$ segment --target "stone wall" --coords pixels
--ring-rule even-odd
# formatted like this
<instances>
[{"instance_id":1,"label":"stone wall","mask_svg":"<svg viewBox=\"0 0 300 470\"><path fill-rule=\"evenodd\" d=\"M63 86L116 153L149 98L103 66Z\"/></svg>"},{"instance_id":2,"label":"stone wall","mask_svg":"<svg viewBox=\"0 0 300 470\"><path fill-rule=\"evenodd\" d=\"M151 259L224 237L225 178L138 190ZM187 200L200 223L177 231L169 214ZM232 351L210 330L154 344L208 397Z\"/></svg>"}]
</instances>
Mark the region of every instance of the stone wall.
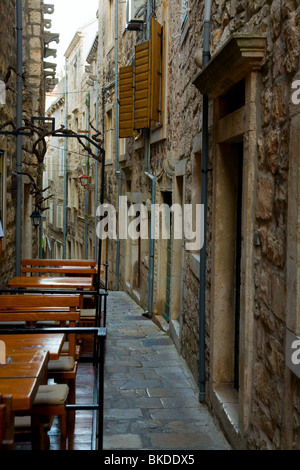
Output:
<instances>
[{"instance_id":1,"label":"stone wall","mask_svg":"<svg viewBox=\"0 0 300 470\"><path fill-rule=\"evenodd\" d=\"M16 42L15 17L16 1L4 0L0 6L0 16L6 20L1 22L0 47L2 52L0 56L0 77L3 81L10 65L16 69ZM15 205L11 195L11 180L8 176L7 181L6 219L6 227L4 227L5 239L4 239L2 256L0 260L0 283L3 288L9 279L13 276L15 268ZM10 175L15 168L16 149L14 137L0 136L0 149L4 151L6 157L7 175ZM0 107L0 116L2 124L9 120L15 119L16 99L16 94L10 91L6 91L6 105ZM16 87L16 76L12 73L11 78L8 83L14 90Z\"/></svg>"},{"instance_id":2,"label":"stone wall","mask_svg":"<svg viewBox=\"0 0 300 470\"><path fill-rule=\"evenodd\" d=\"M24 78L22 83L23 87L23 116L29 119L33 116L44 116L44 67L43 63L44 49L44 41L43 37L44 25L43 19L44 15L44 3L40 0L23 0L23 66ZM5 151L6 171L7 178L6 183L6 223L4 251L1 260L0 275L1 285L6 287L6 282L15 274L15 192L13 191L11 178L12 172L16 170L15 164L16 160L16 139L12 136L2 136L1 141L1 149ZM3 1L1 5L1 18L6 18L2 23L0 66L1 80L6 74L10 65L16 70L17 66L16 21L16 1ZM33 257L37 255L36 233L31 231L31 222L26 211L32 203L29 191L26 197L24 184L28 185L29 181L23 178L22 182L23 190L23 220L24 226L22 227L23 235L22 244L31 246L30 251ZM41 182L42 170L31 153L33 138L23 137L23 150L22 158L23 166L22 171L30 173L39 186ZM6 94L6 105L0 108L1 124L9 120L16 122L16 95L14 91L8 90ZM13 71L8 84L16 91L16 76Z\"/></svg>"},{"instance_id":3,"label":"stone wall","mask_svg":"<svg viewBox=\"0 0 300 470\"><path fill-rule=\"evenodd\" d=\"M243 395L243 400L249 404L249 425L242 430L242 446L261 449L299 448L299 381L285 366L285 333L287 325L288 286L287 281L290 275L294 286L298 281L289 274L287 263L289 256L287 240L289 204L293 202L293 195L289 194L291 142L291 119L300 112L290 105L292 82L299 77L299 1L265 0L215 0L212 5L211 28L211 54L218 52L233 33L265 34L266 40L266 52L260 73L262 92L255 123L259 133L254 157L256 191L254 203L254 241L253 256L254 276L252 281L254 311L250 313L254 325L251 361L245 364L245 375L252 377L249 387ZM160 139L152 134L150 170L157 178L157 203L161 201L171 179L171 190L175 195L176 179L176 168L186 160L186 170L183 176L184 186L183 203L193 202L195 168L201 159L202 96L193 84L201 57L204 2L190 1L187 21L182 28L181 0L156 2L156 19L165 26L166 95L165 122ZM182 271L180 330L180 349L198 382L199 376L199 257L185 250ZM212 295L213 232L214 170L213 135L214 113L212 100L209 109L210 150L208 166L212 171L208 173L207 254L206 291L206 326L207 384L213 388L210 365L213 359L211 332L213 328ZM129 193L144 202L151 194L151 184L144 174L144 140L142 135L135 139L127 139L125 154L119 163L122 174L122 195ZM128 65L133 59L135 44L145 38L145 31L140 33L124 32L122 20L119 22L119 65ZM105 51L104 26L106 19L105 12L101 23L104 68L103 87L113 80L114 59L113 50ZM118 181L113 160L106 165L107 201L116 205L118 190ZM161 252L157 241L155 251L154 312L161 314L159 296L165 279L161 277L159 267ZM148 259L146 255L141 267L141 284L137 298L143 307L147 308ZM120 286L135 296L134 290L128 284L125 242L121 243ZM113 287L116 261L116 242L110 242L110 280ZM114 88L105 93L105 103L115 103ZM208 391L207 400L214 412L214 403Z\"/></svg>"},{"instance_id":4,"label":"stone wall","mask_svg":"<svg viewBox=\"0 0 300 470\"><path fill-rule=\"evenodd\" d=\"M299 448L299 413L296 396L299 400L300 383L296 377L291 378L285 364L286 295L287 289L287 220L289 195L288 188L290 138L290 111L291 85L297 75L299 67L299 2L285 2L278 0L271 2L264 1L258 2L229 1L213 2L211 52L217 51L232 32L251 33L265 33L267 40L267 49L262 70L262 97L261 116L256 117L261 120L261 132L257 144L258 161L256 214L255 227L259 237L259 243L255 245L255 272L254 287L255 308L254 339L253 388L251 392L251 423L249 432L245 438L250 448L268 449ZM294 402L294 412L290 411Z\"/></svg>"}]
</instances>

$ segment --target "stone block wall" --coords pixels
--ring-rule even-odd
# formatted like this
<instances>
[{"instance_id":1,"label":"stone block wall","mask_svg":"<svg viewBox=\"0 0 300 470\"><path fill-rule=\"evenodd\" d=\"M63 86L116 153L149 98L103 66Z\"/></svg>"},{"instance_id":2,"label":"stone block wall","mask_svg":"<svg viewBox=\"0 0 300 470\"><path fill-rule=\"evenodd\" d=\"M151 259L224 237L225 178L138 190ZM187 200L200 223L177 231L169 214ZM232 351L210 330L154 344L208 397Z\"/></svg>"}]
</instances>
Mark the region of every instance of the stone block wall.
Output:
<instances>
[{"instance_id":1,"label":"stone block wall","mask_svg":"<svg viewBox=\"0 0 300 470\"><path fill-rule=\"evenodd\" d=\"M44 77L43 60L44 50L43 33L44 27L43 23L44 5L43 0L23 0L23 70L25 74L23 82L23 116L29 119L33 116L44 116ZM16 170L15 164L16 158L16 140L14 136L0 136L0 149L5 151L6 167L6 215L5 246L0 263L0 284L5 288L7 281L15 274L15 202L11 178L12 172ZM16 1L1 1L0 12L2 20L0 63L0 79L4 78L10 66L17 70L16 16ZM29 172L34 178L38 185L41 184L41 168L37 166L37 162L31 153L33 140L27 137L23 137L24 149L22 159L24 164L22 171ZM0 108L0 119L2 124L9 120L16 122L16 92L8 90L6 94L6 105ZM36 233L30 234L25 231L23 237L23 242L32 244L34 257L37 253L37 244L35 239ZM16 74L12 72L8 85L16 91ZM32 236L32 240L28 240Z\"/></svg>"},{"instance_id":2,"label":"stone block wall","mask_svg":"<svg viewBox=\"0 0 300 470\"><path fill-rule=\"evenodd\" d=\"M6 20L1 22L0 47L1 52L0 57L0 79L4 80L9 67L12 66L16 71L16 45L15 14L16 2L5 0L0 5L0 17ZM5 286L7 281L13 276L15 267L15 205L11 195L11 178L8 176L7 181L6 221L5 236L2 255L0 261L0 282L1 288ZM0 149L5 152L6 159L7 175L10 175L15 169L16 148L15 143L15 137L0 136ZM15 120L16 98L16 94L11 91L6 91L6 105L0 107L0 118L2 124L10 120ZM13 89L16 89L16 75L13 72L8 83Z\"/></svg>"},{"instance_id":3,"label":"stone block wall","mask_svg":"<svg viewBox=\"0 0 300 470\"><path fill-rule=\"evenodd\" d=\"M243 437L243 445L253 449L270 449L299 448L299 404L300 384L298 379L290 373L285 364L285 332L287 324L288 256L287 232L289 205L293 198L289 191L291 140L291 118L300 111L291 107L292 82L299 77L299 27L300 5L298 0L214 0L212 4L211 31L211 54L216 53L233 33L265 34L267 47L261 71L262 92L259 113L256 117L259 130L257 142L255 219L254 274L253 284L254 302L253 363L245 364L253 378L247 398L250 402L249 428ZM184 203L191 203L193 195L193 161L201 158L201 145L195 145L201 139L202 123L202 96L192 83L199 70L198 65L202 50L204 2L189 1L188 21L182 30L181 23L181 0L156 2L156 16L159 22L165 21L167 80L165 92L167 97L165 136L151 144L150 170L158 177L157 202L162 202L162 193L166 188L168 176L172 181L171 187L174 191L176 176L173 170L167 175L166 168L172 169L180 162L186 160ZM182 307L180 323L180 348L197 381L199 377L199 282L198 265L191 253L185 251L183 266ZM144 155L143 138L134 140L127 139L126 155L121 162L123 195L126 194L126 184L131 181L130 192L140 194L143 201L151 195L151 186L144 174ZM212 273L212 210L214 173L208 173L207 261L206 294L207 384L211 380L209 367L212 353L210 348ZM119 66L130 64L134 53L134 45L143 38L142 33L125 32L119 25ZM115 173L114 161L106 167L107 201L116 204L118 182ZM103 85L113 80L113 49L103 55L104 63ZM147 291L148 265L145 261L141 269L140 303L147 308ZM208 167L213 169L212 139L213 123L213 107L211 102L209 111L210 149ZM120 284L126 289L126 261L122 244ZM157 300L160 285L165 282L156 267L154 296ZM111 241L110 274L115 275L115 244ZM114 103L113 87L105 99ZM159 263L159 248L156 242L155 265Z\"/></svg>"},{"instance_id":4,"label":"stone block wall","mask_svg":"<svg viewBox=\"0 0 300 470\"><path fill-rule=\"evenodd\" d=\"M258 165L257 178L257 192L255 229L259 237L259 243L255 247L255 268L254 289L255 304L254 317L254 363L248 367L253 367L253 389L249 392L251 396L251 423L245 441L250 448L267 449L299 448L299 410L297 404L299 399L300 385L299 379L292 377L285 365L285 334L287 322L286 303L288 270L287 265L287 225L288 205L293 197L289 192L289 157L292 143L290 139L291 123L291 103L292 83L298 75L299 65L299 1L223 1L213 2L211 43L213 52L218 50L227 38L234 32L247 33L264 33L267 39L267 49L261 73L262 79L261 115L256 118L261 120L261 131L257 144ZM207 294L209 298L209 275ZM213 230L210 224L207 230Z\"/></svg>"}]
</instances>

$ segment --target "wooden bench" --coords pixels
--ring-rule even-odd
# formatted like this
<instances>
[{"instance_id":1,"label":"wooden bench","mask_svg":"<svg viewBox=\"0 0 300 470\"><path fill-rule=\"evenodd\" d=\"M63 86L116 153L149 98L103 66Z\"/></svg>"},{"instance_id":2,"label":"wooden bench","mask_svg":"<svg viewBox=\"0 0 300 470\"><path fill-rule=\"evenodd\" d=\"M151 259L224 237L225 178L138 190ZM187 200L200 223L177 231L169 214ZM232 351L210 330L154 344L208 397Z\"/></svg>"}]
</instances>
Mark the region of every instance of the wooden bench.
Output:
<instances>
[{"instance_id":1,"label":"wooden bench","mask_svg":"<svg viewBox=\"0 0 300 470\"><path fill-rule=\"evenodd\" d=\"M22 276L44 274L42 275L53 274L60 275L67 274L68 276L75 275L82 277L88 276L92 277L94 282L98 273L98 269L95 260L63 260L41 259L22 259L21 262L21 272ZM101 265L101 273L104 273L104 269Z\"/></svg>"},{"instance_id":2,"label":"wooden bench","mask_svg":"<svg viewBox=\"0 0 300 470\"><path fill-rule=\"evenodd\" d=\"M22 276L28 276L49 275L53 274L58 275L76 276L85 277L92 277L94 290L97 290L98 268L94 260L63 260L41 259L23 259L21 262L21 272ZM95 307L95 297L87 296L85 298L85 307ZM106 267L101 265L101 275L105 272Z\"/></svg>"},{"instance_id":3,"label":"wooden bench","mask_svg":"<svg viewBox=\"0 0 300 470\"><path fill-rule=\"evenodd\" d=\"M56 322L64 326L68 321L70 327L75 327L80 318L80 295L46 295L42 294L32 295L28 294L17 295L0 295L0 322L11 324L22 322L29 324L34 324L42 322ZM73 334L69 336L69 348L66 352L71 356L76 357L76 336Z\"/></svg>"}]
</instances>

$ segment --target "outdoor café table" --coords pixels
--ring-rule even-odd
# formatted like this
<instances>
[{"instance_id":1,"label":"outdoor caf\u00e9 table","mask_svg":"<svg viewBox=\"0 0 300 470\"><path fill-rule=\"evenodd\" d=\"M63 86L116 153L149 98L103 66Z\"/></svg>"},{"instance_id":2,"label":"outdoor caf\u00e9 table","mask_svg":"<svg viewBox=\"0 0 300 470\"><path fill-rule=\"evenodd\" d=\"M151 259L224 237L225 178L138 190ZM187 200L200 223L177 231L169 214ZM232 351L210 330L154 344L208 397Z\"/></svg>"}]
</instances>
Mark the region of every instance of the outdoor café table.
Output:
<instances>
[{"instance_id":1,"label":"outdoor caf\u00e9 table","mask_svg":"<svg viewBox=\"0 0 300 470\"><path fill-rule=\"evenodd\" d=\"M65 335L63 334L44 333L40 334L35 333L33 334L11 334L0 335L0 340L4 341L6 348L6 356L12 356L32 351L34 352L38 350L45 351L49 351L49 360L57 360L60 355L64 341Z\"/></svg>"},{"instance_id":2,"label":"outdoor caf\u00e9 table","mask_svg":"<svg viewBox=\"0 0 300 470\"><path fill-rule=\"evenodd\" d=\"M16 349L17 352L11 352L7 353L7 357L6 364L0 364L0 393L3 395L12 395L12 411L20 411L29 410L31 407L39 386L42 382L44 378L49 358L49 351L38 351L34 350L22 352Z\"/></svg>"},{"instance_id":3,"label":"outdoor caf\u00e9 table","mask_svg":"<svg viewBox=\"0 0 300 470\"><path fill-rule=\"evenodd\" d=\"M12 279L8 284L9 288L36 289L64 289L89 290L93 290L93 279L90 277L59 277L37 276L27 277L17 276ZM81 308L83 305L83 297L81 294Z\"/></svg>"}]
</instances>

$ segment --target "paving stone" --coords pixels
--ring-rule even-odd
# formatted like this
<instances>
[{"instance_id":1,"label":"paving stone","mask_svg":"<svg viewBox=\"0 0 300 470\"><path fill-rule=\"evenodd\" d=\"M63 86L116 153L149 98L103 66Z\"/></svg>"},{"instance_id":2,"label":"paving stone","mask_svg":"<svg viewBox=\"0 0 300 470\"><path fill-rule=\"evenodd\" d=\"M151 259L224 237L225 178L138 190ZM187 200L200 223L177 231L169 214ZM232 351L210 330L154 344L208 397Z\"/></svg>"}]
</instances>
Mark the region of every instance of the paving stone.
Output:
<instances>
[{"instance_id":1,"label":"paving stone","mask_svg":"<svg viewBox=\"0 0 300 470\"><path fill-rule=\"evenodd\" d=\"M137 420L131 424L131 432L134 433L140 434L152 432L163 432L164 430L164 426L158 421L157 421L150 419L144 419L142 420Z\"/></svg>"},{"instance_id":2,"label":"paving stone","mask_svg":"<svg viewBox=\"0 0 300 470\"><path fill-rule=\"evenodd\" d=\"M148 380L144 379L146 380L131 380L122 386L121 389L136 389L140 388L145 389L149 387L158 387L162 385L162 382L159 380L151 380L153 379Z\"/></svg>"},{"instance_id":3,"label":"paving stone","mask_svg":"<svg viewBox=\"0 0 300 470\"><path fill-rule=\"evenodd\" d=\"M142 449L142 443L139 435L127 434L112 434L114 435L104 436L103 441L103 446L105 450L116 449L120 450L125 449Z\"/></svg>"},{"instance_id":4,"label":"paving stone","mask_svg":"<svg viewBox=\"0 0 300 470\"><path fill-rule=\"evenodd\" d=\"M199 449L212 449L215 447L215 443L209 435L205 432L191 433L192 432L186 433L182 432L173 434L169 433L155 433L151 434L150 439L153 446L158 449L186 449L188 444L190 449L196 450Z\"/></svg>"},{"instance_id":5,"label":"paving stone","mask_svg":"<svg viewBox=\"0 0 300 470\"><path fill-rule=\"evenodd\" d=\"M133 408L135 409L131 409L125 408L127 409L119 408L111 408L107 410L106 409L104 415L106 419L121 419L123 420L124 418L129 419L133 419L140 418L143 416L141 410L139 409Z\"/></svg>"},{"instance_id":6,"label":"paving stone","mask_svg":"<svg viewBox=\"0 0 300 470\"><path fill-rule=\"evenodd\" d=\"M172 399L181 398L185 400L188 400L195 397L195 392L191 389L184 389L184 390L160 388L153 388L149 387L147 390L148 395L151 397L172 398Z\"/></svg>"},{"instance_id":7,"label":"paving stone","mask_svg":"<svg viewBox=\"0 0 300 470\"><path fill-rule=\"evenodd\" d=\"M198 408L168 408L170 409L150 410L150 414L153 419L160 420L174 421L177 420L185 421L190 420L197 420L197 411L199 414L199 412Z\"/></svg>"}]
</instances>

